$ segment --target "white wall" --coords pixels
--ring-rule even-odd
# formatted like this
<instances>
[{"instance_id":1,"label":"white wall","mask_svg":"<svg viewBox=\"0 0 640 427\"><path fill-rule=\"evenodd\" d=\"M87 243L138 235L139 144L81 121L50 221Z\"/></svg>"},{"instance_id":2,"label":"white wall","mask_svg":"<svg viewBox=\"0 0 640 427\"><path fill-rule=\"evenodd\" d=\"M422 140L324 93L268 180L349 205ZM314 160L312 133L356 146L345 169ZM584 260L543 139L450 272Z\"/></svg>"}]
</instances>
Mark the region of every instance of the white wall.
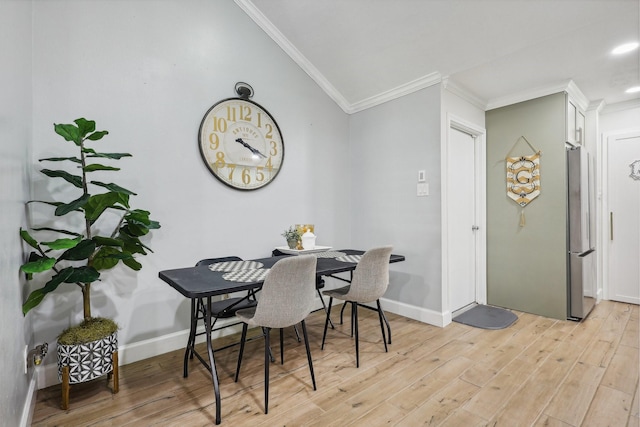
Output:
<instances>
[{"instance_id":1,"label":"white wall","mask_svg":"<svg viewBox=\"0 0 640 427\"><path fill-rule=\"evenodd\" d=\"M348 116L232 1L189 0L154 2L142 1L61 1L33 2L34 74L33 142L34 198L50 198L58 184L37 172L42 166L37 159L54 155L72 155L69 144L53 133L53 123L69 123L80 116L97 121L97 127L111 133L100 142L106 152L131 152L134 157L116 162L124 169L116 175L103 172L94 179L111 180L138 193L132 200L132 206L149 210L162 225L146 242L155 253L140 259L143 269L136 274L125 268L105 273L103 282L94 286L93 315L113 316L120 326L119 345L132 348L138 343L156 340L189 329L188 301L158 278L158 271L192 265L201 258L228 255L250 258L270 255L272 247L285 244L280 232L293 223L315 223L319 245L350 247L350 177L348 147ZM253 99L272 113L282 130L286 151L283 169L272 184L255 192L236 192L217 181L204 166L198 150L197 131L204 113L217 101L234 96L233 87L238 80L250 83L256 91ZM33 314L36 340L53 343L57 333L81 318L81 293L70 284L65 287L48 296ZM35 226L49 207L33 207L31 214ZM122 363L128 363L126 350L121 353ZM53 355L47 362L56 363Z\"/></svg>"},{"instance_id":2,"label":"white wall","mask_svg":"<svg viewBox=\"0 0 640 427\"><path fill-rule=\"evenodd\" d=\"M413 318L429 319L431 315L440 312L441 290L440 133L440 85L436 85L352 115L350 123L350 174L352 206L351 216L352 242L355 247L367 248L378 245L393 244L395 253L406 255L406 261L393 266L385 307ZM430 189L430 195L426 197L416 197L416 189L418 170L425 170Z\"/></svg>"},{"instance_id":3,"label":"white wall","mask_svg":"<svg viewBox=\"0 0 640 427\"><path fill-rule=\"evenodd\" d=\"M22 262L22 246L18 231L20 226L25 226L24 215L24 202L29 199L29 172L27 167L30 150L31 128L31 2L13 1L0 1L0 49L3 65L0 69L0 141L0 210L2 217L0 224L0 275L2 279L2 297L0 301L0 364L2 371L2 385L0 392L0 423L9 426L28 425L34 395L33 368L25 376L23 352L25 345L32 346L29 321L24 322L21 307L24 296L23 285L24 275L19 274L19 268Z\"/></svg>"},{"instance_id":4,"label":"white wall","mask_svg":"<svg viewBox=\"0 0 640 427\"><path fill-rule=\"evenodd\" d=\"M459 95L454 93L449 90L442 90L442 106L443 116L450 114L478 127L484 128L485 124L485 110L479 106L474 105L469 101ZM443 119L443 134L446 134L447 121Z\"/></svg>"},{"instance_id":5,"label":"white wall","mask_svg":"<svg viewBox=\"0 0 640 427\"><path fill-rule=\"evenodd\" d=\"M628 131L638 129L640 126L640 99L639 101L616 104L605 107L599 117L599 126L601 134L608 134Z\"/></svg>"}]
</instances>

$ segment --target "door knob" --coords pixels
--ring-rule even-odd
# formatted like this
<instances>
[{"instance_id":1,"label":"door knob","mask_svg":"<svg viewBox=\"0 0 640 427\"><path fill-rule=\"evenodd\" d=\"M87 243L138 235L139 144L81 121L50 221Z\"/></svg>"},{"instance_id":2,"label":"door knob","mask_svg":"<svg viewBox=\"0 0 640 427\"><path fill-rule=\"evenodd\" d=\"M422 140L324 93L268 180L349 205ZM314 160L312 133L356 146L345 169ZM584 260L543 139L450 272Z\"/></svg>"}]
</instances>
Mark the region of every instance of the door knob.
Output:
<instances>
[{"instance_id":1,"label":"door knob","mask_svg":"<svg viewBox=\"0 0 640 427\"><path fill-rule=\"evenodd\" d=\"M475 225L473 225L472 228L473 231L479 230L479 226Z\"/></svg>"}]
</instances>

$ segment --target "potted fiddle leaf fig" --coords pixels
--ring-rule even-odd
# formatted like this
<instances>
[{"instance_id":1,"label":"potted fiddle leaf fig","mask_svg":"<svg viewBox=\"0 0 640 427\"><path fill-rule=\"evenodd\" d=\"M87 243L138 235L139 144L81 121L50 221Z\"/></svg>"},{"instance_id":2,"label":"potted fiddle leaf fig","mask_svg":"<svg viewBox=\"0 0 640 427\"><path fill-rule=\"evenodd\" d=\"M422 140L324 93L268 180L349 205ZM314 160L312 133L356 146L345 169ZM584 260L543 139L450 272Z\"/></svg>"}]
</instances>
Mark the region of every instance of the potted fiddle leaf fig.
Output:
<instances>
[{"instance_id":1,"label":"potted fiddle leaf fig","mask_svg":"<svg viewBox=\"0 0 640 427\"><path fill-rule=\"evenodd\" d=\"M50 163L72 165L68 170L42 169L42 173L51 179L64 183L64 194L75 193L75 199L67 202L38 200L28 202L50 204L53 215L48 226L28 230L20 229L20 236L32 249L27 262L20 267L30 281L36 273L48 279L44 285L32 291L23 305L24 316L50 293L61 287L75 286L81 291L83 304L83 322L66 330L58 338L58 372L63 384L62 407L67 409L69 385L91 380L106 374L113 377L113 393L118 392L117 363L117 325L110 319L91 317L91 294L93 286L105 281L105 272L120 263L137 272L142 266L135 257L146 254L150 249L141 241L151 230L160 228L160 224L151 219L148 211L131 208L130 199L135 193L114 183L107 183L89 178L97 172L112 173L121 169L108 164L132 155L127 153L111 153L89 147L101 145L108 131L96 131L95 121L79 118L72 124L54 124L55 133L74 145L77 155L68 157L54 157L39 159ZM88 354L94 357L90 363Z\"/></svg>"}]
</instances>

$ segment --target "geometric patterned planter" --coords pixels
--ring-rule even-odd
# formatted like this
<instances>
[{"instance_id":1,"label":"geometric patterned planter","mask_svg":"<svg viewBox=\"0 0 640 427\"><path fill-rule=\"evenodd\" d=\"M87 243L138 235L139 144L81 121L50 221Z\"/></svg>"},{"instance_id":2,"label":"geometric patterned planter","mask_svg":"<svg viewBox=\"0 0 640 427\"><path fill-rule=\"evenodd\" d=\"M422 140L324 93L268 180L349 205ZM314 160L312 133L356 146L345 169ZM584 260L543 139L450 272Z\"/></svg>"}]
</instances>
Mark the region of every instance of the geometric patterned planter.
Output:
<instances>
[{"instance_id":1,"label":"geometric patterned planter","mask_svg":"<svg viewBox=\"0 0 640 427\"><path fill-rule=\"evenodd\" d=\"M69 393L69 388L70 384L75 384L89 381L109 373L107 380L113 375L109 374L113 372L114 383L113 388L113 393L118 393L118 354L117 331L110 335L101 339L88 343L77 345L57 345L58 365L58 376L62 383L62 409L68 409Z\"/></svg>"},{"instance_id":2,"label":"geometric patterned planter","mask_svg":"<svg viewBox=\"0 0 640 427\"><path fill-rule=\"evenodd\" d=\"M112 354L118 350L117 339L117 332L114 333L102 339L84 344L76 345L62 345L58 344L57 348L58 360L58 378L62 381L62 366L69 366L69 384L75 384L89 381L109 373L113 370L113 365Z\"/></svg>"}]
</instances>

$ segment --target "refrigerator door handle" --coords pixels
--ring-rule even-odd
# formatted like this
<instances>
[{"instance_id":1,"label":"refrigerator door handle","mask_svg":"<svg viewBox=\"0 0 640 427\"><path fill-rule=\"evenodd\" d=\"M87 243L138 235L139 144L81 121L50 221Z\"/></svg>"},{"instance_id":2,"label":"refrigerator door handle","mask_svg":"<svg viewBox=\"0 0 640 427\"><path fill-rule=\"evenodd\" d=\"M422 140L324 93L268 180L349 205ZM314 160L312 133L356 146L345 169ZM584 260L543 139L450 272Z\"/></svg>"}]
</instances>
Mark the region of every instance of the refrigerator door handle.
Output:
<instances>
[{"instance_id":1,"label":"refrigerator door handle","mask_svg":"<svg viewBox=\"0 0 640 427\"><path fill-rule=\"evenodd\" d=\"M590 226L590 218L588 210L585 215L586 215L586 231L587 243L588 241L590 246L591 245Z\"/></svg>"},{"instance_id":2,"label":"refrigerator door handle","mask_svg":"<svg viewBox=\"0 0 640 427\"><path fill-rule=\"evenodd\" d=\"M613 225L613 212L610 212L610 239L612 242L614 238L613 237L614 226Z\"/></svg>"}]
</instances>

